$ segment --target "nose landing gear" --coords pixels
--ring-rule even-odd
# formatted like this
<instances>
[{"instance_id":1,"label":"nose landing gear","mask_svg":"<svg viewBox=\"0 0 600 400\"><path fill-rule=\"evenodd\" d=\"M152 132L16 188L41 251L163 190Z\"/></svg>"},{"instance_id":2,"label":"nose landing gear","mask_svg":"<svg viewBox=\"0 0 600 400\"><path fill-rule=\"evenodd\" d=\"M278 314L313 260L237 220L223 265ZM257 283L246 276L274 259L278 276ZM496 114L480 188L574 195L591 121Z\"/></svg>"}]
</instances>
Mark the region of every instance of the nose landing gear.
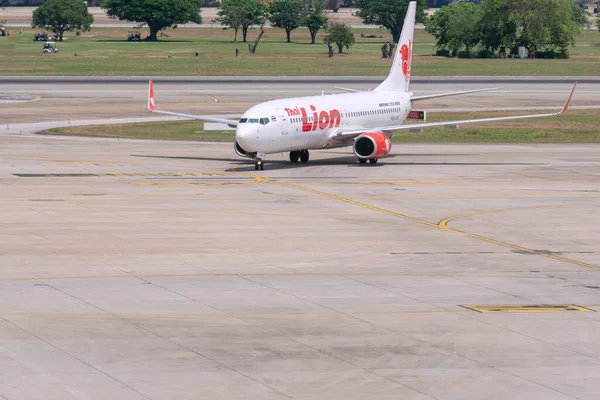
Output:
<instances>
[{"instance_id":1,"label":"nose landing gear","mask_svg":"<svg viewBox=\"0 0 600 400\"><path fill-rule=\"evenodd\" d=\"M263 163L264 154L260 153L256 153L254 158L255 160L255 169L256 171L260 170L264 170L264 161Z\"/></svg>"}]
</instances>

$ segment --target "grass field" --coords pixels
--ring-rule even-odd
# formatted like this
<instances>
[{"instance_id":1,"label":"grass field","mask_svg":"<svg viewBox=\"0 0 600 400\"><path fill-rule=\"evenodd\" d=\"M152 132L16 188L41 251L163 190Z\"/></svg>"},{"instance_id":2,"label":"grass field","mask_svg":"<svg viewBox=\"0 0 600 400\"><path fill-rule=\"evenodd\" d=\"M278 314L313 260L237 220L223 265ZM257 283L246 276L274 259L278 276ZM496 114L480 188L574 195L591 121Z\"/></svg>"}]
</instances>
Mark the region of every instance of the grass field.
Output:
<instances>
[{"instance_id":1,"label":"grass field","mask_svg":"<svg viewBox=\"0 0 600 400\"><path fill-rule=\"evenodd\" d=\"M16 28L12 28L10 37L0 37L0 75L179 75L200 76L223 75L285 76L314 75L382 76L388 73L391 62L380 58L380 45L392 37L384 29L355 29L357 43L345 53L328 59L326 47L319 38L317 44L311 46L307 29L296 29L292 34L293 43L285 43L285 33L278 29L268 29L259 45L257 54L249 55L247 44L233 41L233 31L223 29L217 25L213 28L181 28L167 31L169 36L156 43L124 41L130 29L118 28L95 28L78 37L73 33L67 34L66 41L58 44L59 54L42 54L42 42L32 42L34 30L27 28L21 36ZM546 75L550 76L571 75L589 76L600 75L600 33L595 30L585 30L574 48L570 49L572 57L568 60L499 60L453 59L433 56L434 39L422 30L416 30L412 71L415 76L458 75L472 76L533 75ZM367 39L359 37L361 33L383 35L381 39ZM259 30L254 29L249 32L248 39L253 41ZM235 48L240 49L240 57L235 57ZM195 56L196 50L201 54Z\"/></svg>"},{"instance_id":2,"label":"grass field","mask_svg":"<svg viewBox=\"0 0 600 400\"><path fill-rule=\"evenodd\" d=\"M430 129L421 134L415 135L405 132L396 133L393 138L393 143L595 143L600 142L600 132L597 128L600 124L600 113L596 110L571 110L568 114L553 118L534 119L473 126L467 126L455 131L448 131L441 128ZM204 131L202 121L177 121L175 122L165 122L75 127L51 129L48 133L63 135L130 138L139 139L177 140L234 142L234 131ZM428 114L430 122L438 121L515 115L514 113L500 112L472 112L468 113L434 113Z\"/></svg>"}]
</instances>

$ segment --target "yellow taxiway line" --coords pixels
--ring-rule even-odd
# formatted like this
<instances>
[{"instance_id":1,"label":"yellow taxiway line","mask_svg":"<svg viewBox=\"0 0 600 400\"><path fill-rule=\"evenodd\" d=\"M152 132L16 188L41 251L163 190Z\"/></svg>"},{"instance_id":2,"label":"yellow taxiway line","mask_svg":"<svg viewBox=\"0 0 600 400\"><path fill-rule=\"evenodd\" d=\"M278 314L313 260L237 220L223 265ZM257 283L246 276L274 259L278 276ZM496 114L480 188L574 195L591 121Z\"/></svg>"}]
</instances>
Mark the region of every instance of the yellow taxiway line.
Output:
<instances>
[{"instance_id":1,"label":"yellow taxiway line","mask_svg":"<svg viewBox=\"0 0 600 400\"><path fill-rule=\"evenodd\" d=\"M493 210L482 212L450 217L443 220L438 223L434 223L360 202L344 197L321 191L294 184L282 182L277 180L238 171L238 167L232 167L231 172L254 178L257 183L265 182L285 186L335 200L347 203L373 211L404 219L421 225L440 230L459 234L490 243L534 255L541 256L591 269L600 270L598 266L556 255L542 252L479 235L449 227L448 223L457 219L469 216L500 212L517 209L519 208ZM534 208L551 207L553 206L543 206L533 207L530 206L522 208ZM569 204L567 205L557 205L553 207L575 205Z\"/></svg>"}]
</instances>

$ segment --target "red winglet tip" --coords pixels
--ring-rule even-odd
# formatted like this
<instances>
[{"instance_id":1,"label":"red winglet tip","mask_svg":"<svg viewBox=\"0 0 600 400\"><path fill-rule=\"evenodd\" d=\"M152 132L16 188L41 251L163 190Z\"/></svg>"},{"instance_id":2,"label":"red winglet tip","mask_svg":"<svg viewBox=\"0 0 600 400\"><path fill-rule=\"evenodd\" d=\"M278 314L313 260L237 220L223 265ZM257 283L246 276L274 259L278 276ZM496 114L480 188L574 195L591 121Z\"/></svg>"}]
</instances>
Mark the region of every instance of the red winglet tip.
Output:
<instances>
[{"instance_id":1,"label":"red winglet tip","mask_svg":"<svg viewBox=\"0 0 600 400\"><path fill-rule=\"evenodd\" d=\"M156 110L155 103L153 87L153 82L151 79L149 82L149 86L148 105L148 109L152 112Z\"/></svg>"},{"instance_id":2,"label":"red winglet tip","mask_svg":"<svg viewBox=\"0 0 600 400\"><path fill-rule=\"evenodd\" d=\"M575 82L573 88L567 101L563 109L560 113L561 114L567 111L569 108L571 101L577 85L577 82Z\"/></svg>"}]
</instances>

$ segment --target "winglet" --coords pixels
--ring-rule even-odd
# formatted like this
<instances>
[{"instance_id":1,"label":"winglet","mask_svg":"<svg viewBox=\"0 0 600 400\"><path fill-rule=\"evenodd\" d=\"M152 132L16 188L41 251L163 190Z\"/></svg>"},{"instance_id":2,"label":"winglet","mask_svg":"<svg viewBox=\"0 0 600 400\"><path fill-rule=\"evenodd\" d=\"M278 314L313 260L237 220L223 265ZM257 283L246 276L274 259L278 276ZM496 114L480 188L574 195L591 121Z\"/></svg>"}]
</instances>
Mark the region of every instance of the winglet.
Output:
<instances>
[{"instance_id":1,"label":"winglet","mask_svg":"<svg viewBox=\"0 0 600 400\"><path fill-rule=\"evenodd\" d=\"M577 85L577 82L575 82L571 93L566 103L561 111L554 115L559 115L565 113L568 109L570 105L571 101Z\"/></svg>"},{"instance_id":2,"label":"winglet","mask_svg":"<svg viewBox=\"0 0 600 400\"><path fill-rule=\"evenodd\" d=\"M155 101L153 87L153 82L151 79L149 82L148 101L148 107L149 111L154 112L156 109L155 105Z\"/></svg>"}]
</instances>

